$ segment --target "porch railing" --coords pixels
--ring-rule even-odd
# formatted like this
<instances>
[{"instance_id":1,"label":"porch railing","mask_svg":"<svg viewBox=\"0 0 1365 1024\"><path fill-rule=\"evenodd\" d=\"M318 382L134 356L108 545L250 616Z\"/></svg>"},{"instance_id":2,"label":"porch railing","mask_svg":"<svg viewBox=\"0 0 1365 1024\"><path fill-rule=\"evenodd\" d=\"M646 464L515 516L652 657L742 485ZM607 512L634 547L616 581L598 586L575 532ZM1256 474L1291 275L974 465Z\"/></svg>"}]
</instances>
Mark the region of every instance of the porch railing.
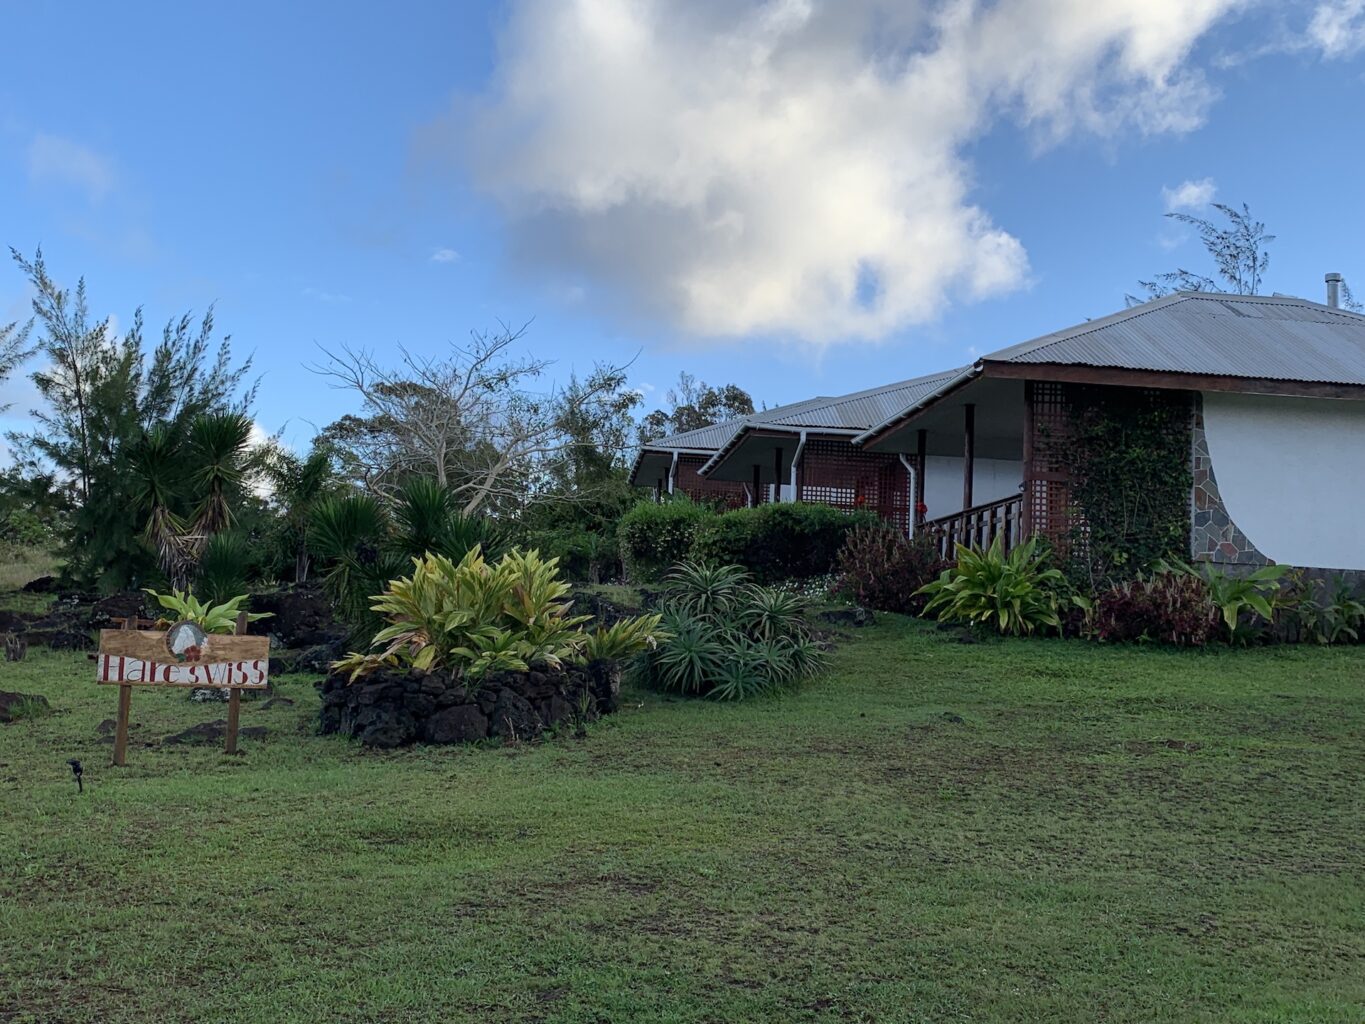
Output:
<instances>
[{"instance_id":1,"label":"porch railing","mask_svg":"<svg viewBox=\"0 0 1365 1024\"><path fill-rule=\"evenodd\" d=\"M952 560L957 545L983 549L989 547L998 535L1001 539L1002 548L1007 551L1023 541L1023 495L1019 494L989 503L972 507L957 513L925 522L921 528L937 543L941 557Z\"/></svg>"}]
</instances>

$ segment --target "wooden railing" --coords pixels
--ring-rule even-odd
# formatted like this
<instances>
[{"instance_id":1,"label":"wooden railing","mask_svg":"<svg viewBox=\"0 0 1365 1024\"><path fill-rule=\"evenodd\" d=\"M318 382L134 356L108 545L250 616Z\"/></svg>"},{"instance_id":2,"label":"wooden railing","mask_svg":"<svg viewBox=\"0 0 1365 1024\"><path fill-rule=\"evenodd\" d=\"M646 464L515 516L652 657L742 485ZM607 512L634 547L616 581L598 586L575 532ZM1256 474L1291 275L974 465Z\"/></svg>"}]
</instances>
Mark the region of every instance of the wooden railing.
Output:
<instances>
[{"instance_id":1,"label":"wooden railing","mask_svg":"<svg viewBox=\"0 0 1365 1024\"><path fill-rule=\"evenodd\" d=\"M961 544L969 548L987 549L999 535L1003 549L1007 551L1023 540L1023 495L1014 495L1007 498L970 508L954 514L925 522L920 528L935 540L944 559L953 559L956 545Z\"/></svg>"}]
</instances>

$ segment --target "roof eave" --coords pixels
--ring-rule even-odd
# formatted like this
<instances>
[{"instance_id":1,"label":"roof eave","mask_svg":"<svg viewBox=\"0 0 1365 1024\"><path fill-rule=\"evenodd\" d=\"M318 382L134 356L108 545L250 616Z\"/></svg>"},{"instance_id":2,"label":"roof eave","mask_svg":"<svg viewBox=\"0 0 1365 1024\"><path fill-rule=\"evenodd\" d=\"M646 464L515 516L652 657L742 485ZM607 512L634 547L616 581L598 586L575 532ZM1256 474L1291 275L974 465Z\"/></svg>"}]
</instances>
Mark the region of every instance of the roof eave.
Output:
<instances>
[{"instance_id":1,"label":"roof eave","mask_svg":"<svg viewBox=\"0 0 1365 1024\"><path fill-rule=\"evenodd\" d=\"M881 442L888 435L900 429L908 422L981 375L983 362L979 361L945 381L943 385L893 416L856 436L853 440L854 446L871 447Z\"/></svg>"}]
</instances>

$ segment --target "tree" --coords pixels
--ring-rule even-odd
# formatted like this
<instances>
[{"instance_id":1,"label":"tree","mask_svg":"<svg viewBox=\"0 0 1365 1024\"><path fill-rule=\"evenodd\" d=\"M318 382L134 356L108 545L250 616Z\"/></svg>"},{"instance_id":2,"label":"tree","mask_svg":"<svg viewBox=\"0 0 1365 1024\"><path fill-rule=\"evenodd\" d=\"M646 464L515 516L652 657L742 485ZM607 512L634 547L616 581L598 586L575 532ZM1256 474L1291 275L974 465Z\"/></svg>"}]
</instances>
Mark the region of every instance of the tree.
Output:
<instances>
[{"instance_id":1,"label":"tree","mask_svg":"<svg viewBox=\"0 0 1365 1024\"><path fill-rule=\"evenodd\" d=\"M32 325L30 321L22 325L17 322L13 322L7 325L0 325L0 384L4 383L13 372L31 353L27 344ZM9 404L0 405L0 413L9 408Z\"/></svg>"},{"instance_id":2,"label":"tree","mask_svg":"<svg viewBox=\"0 0 1365 1024\"><path fill-rule=\"evenodd\" d=\"M271 502L277 507L282 546L286 548L293 561L294 583L306 582L313 561L308 534L314 512L320 503L337 489L331 449L325 444L315 444L310 454L302 458L272 443L265 462L265 471L273 491Z\"/></svg>"},{"instance_id":3,"label":"tree","mask_svg":"<svg viewBox=\"0 0 1365 1024\"><path fill-rule=\"evenodd\" d=\"M552 364L547 360L513 357L511 347L525 336L526 327L514 331L503 324L497 332L471 332L471 342L440 357L421 357L401 348L397 367L385 367L368 351L344 348L313 369L363 399L363 415L345 417L323 430L323 438L343 453L343 463L365 490L381 495L394 493L410 475L429 476L455 496L464 515L496 508L520 508L528 495L543 487L552 464L582 443L566 426L580 416L596 419L620 397L626 384L623 367L598 366L589 377L562 391L536 392L531 386Z\"/></svg>"},{"instance_id":4,"label":"tree","mask_svg":"<svg viewBox=\"0 0 1365 1024\"><path fill-rule=\"evenodd\" d=\"M1181 268L1156 275L1153 280L1138 282L1148 294L1145 299L1127 295L1127 303L1131 306L1178 291L1228 292L1241 295L1258 295L1269 264L1268 245L1275 241L1275 236L1267 233L1264 224L1254 219L1245 203L1240 208L1215 202L1212 207L1227 219L1227 227L1220 227L1211 220L1182 212L1166 213L1167 217L1193 227L1214 263L1216 278Z\"/></svg>"},{"instance_id":5,"label":"tree","mask_svg":"<svg viewBox=\"0 0 1365 1024\"><path fill-rule=\"evenodd\" d=\"M134 471L133 457L172 460L172 446L189 437L194 423L203 417L231 413L247 415L255 389L241 387L251 360L234 369L228 338L215 343L212 307L196 324L190 313L168 322L155 346L145 344L142 310L135 311L131 327L120 340L107 319L92 321L83 278L72 291L61 287L51 278L40 250L31 261L11 249L13 259L32 285L36 350L45 364L30 376L43 402L33 413L38 429L7 435L21 456L71 483L70 506L63 539L67 576L81 586L118 589L143 583L155 572L157 561L143 539L151 515L191 516L196 511L168 492L153 495ZM206 474L202 481L210 503L203 512L220 522L233 485L220 464L189 469Z\"/></svg>"},{"instance_id":6,"label":"tree","mask_svg":"<svg viewBox=\"0 0 1365 1024\"><path fill-rule=\"evenodd\" d=\"M755 408L751 395L732 383L715 388L683 371L676 385L666 393L667 408L655 410L644 417L639 425L638 436L640 442L700 428L724 421L754 414Z\"/></svg>"}]
</instances>

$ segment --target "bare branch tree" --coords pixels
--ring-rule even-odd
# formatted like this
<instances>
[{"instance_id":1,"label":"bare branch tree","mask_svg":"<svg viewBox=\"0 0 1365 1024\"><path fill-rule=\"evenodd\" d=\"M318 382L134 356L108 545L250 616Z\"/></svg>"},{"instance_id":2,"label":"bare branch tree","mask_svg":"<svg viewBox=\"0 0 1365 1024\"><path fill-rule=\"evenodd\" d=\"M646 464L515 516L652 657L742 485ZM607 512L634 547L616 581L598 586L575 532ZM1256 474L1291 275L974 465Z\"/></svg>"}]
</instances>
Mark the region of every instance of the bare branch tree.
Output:
<instances>
[{"instance_id":1,"label":"bare branch tree","mask_svg":"<svg viewBox=\"0 0 1365 1024\"><path fill-rule=\"evenodd\" d=\"M1258 295L1269 264L1268 244L1275 242L1275 236L1267 233L1264 224L1254 219L1245 203L1239 208L1215 202L1212 207L1227 218L1228 226L1221 227L1208 219L1181 212L1166 213L1167 217L1193 227L1215 265L1217 278L1180 268L1139 282L1148 294L1145 299L1126 295L1129 306L1178 291L1229 292L1242 295Z\"/></svg>"},{"instance_id":2,"label":"bare branch tree","mask_svg":"<svg viewBox=\"0 0 1365 1024\"><path fill-rule=\"evenodd\" d=\"M498 332L471 332L471 342L439 357L423 357L401 348L397 367L383 366L370 351L347 348L326 352L326 362L311 368L332 380L333 386L356 392L363 401L364 415L344 418L323 431L329 441L350 453L348 463L368 490L390 494L408 474L430 475L459 498L466 515L504 503L522 503L545 477L547 464L582 443L565 426L569 412L581 412L621 390L625 380L623 368L602 365L587 379L564 391L537 392L531 388L551 364L549 360L513 357L509 349L524 337L529 324L515 330L502 323Z\"/></svg>"}]
</instances>

